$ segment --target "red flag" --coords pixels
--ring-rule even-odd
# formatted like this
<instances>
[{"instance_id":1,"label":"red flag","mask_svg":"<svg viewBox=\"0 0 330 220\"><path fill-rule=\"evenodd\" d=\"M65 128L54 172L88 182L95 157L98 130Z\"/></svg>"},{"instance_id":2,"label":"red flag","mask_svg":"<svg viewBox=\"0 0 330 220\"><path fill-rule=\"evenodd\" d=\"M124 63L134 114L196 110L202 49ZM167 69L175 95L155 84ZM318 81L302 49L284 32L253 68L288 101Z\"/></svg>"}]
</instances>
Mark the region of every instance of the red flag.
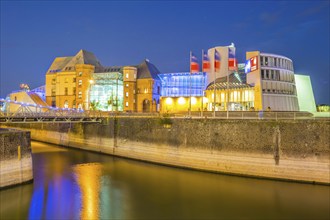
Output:
<instances>
[{"instance_id":1,"label":"red flag","mask_svg":"<svg viewBox=\"0 0 330 220\"><path fill-rule=\"evenodd\" d=\"M192 53L191 52L190 63L190 72L192 73L199 72L199 66L197 57Z\"/></svg>"},{"instance_id":2,"label":"red flag","mask_svg":"<svg viewBox=\"0 0 330 220\"><path fill-rule=\"evenodd\" d=\"M203 52L202 71L205 72L209 72L210 70L210 60L207 53L205 51Z\"/></svg>"},{"instance_id":3,"label":"red flag","mask_svg":"<svg viewBox=\"0 0 330 220\"><path fill-rule=\"evenodd\" d=\"M236 70L237 68L237 61L235 57L235 49L230 47L228 47L228 69L231 70Z\"/></svg>"},{"instance_id":4,"label":"red flag","mask_svg":"<svg viewBox=\"0 0 330 220\"><path fill-rule=\"evenodd\" d=\"M220 70L220 64L221 58L219 53L215 48L214 59L214 66L215 72L221 71Z\"/></svg>"}]
</instances>

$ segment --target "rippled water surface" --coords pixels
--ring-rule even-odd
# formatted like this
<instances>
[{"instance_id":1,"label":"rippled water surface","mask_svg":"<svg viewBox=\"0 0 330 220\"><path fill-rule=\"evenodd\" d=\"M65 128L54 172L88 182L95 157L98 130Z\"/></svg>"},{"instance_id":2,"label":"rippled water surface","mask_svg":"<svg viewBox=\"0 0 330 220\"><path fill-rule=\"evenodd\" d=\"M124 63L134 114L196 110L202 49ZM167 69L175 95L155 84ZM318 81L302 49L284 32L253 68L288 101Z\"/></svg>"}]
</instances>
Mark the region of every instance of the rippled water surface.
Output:
<instances>
[{"instance_id":1,"label":"rippled water surface","mask_svg":"<svg viewBox=\"0 0 330 220\"><path fill-rule=\"evenodd\" d=\"M100 218L105 219L330 219L330 186L324 186L255 179L200 172L156 165L99 154L58 147L37 142L33 142L34 182L0 191L0 219L96 219Z\"/></svg>"}]
</instances>

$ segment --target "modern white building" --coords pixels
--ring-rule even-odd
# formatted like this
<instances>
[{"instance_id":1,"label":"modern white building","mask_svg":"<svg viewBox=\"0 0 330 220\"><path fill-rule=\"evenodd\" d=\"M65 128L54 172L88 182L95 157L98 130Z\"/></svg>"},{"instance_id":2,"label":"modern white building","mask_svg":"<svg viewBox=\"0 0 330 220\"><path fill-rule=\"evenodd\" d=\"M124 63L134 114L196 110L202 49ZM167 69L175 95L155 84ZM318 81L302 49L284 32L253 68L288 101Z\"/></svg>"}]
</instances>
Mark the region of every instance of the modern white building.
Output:
<instances>
[{"instance_id":1,"label":"modern white building","mask_svg":"<svg viewBox=\"0 0 330 220\"><path fill-rule=\"evenodd\" d=\"M270 109L276 111L299 111L298 101L296 87L292 60L284 56L256 51L246 52L246 56L247 64L246 62L247 83L255 87L255 101L254 105L256 110L266 110Z\"/></svg>"},{"instance_id":2,"label":"modern white building","mask_svg":"<svg viewBox=\"0 0 330 220\"><path fill-rule=\"evenodd\" d=\"M295 78L297 93L298 100L299 106L299 110L301 111L316 112L316 106L315 102L314 95L310 78L310 76L306 75L301 75L295 74Z\"/></svg>"}]
</instances>

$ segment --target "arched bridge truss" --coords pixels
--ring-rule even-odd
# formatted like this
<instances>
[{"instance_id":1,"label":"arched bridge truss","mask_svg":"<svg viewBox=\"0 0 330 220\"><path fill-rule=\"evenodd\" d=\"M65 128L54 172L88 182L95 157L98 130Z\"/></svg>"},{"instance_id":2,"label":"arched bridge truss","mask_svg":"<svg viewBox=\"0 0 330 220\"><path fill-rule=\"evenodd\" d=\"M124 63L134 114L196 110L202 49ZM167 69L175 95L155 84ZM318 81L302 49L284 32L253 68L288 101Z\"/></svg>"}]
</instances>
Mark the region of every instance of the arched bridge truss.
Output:
<instances>
[{"instance_id":1,"label":"arched bridge truss","mask_svg":"<svg viewBox=\"0 0 330 220\"><path fill-rule=\"evenodd\" d=\"M4 99L0 99L0 123L24 123L47 122L94 122L98 123L101 122L101 113L97 111L86 111L74 109L64 108L56 108L52 107L26 103L20 102Z\"/></svg>"}]
</instances>

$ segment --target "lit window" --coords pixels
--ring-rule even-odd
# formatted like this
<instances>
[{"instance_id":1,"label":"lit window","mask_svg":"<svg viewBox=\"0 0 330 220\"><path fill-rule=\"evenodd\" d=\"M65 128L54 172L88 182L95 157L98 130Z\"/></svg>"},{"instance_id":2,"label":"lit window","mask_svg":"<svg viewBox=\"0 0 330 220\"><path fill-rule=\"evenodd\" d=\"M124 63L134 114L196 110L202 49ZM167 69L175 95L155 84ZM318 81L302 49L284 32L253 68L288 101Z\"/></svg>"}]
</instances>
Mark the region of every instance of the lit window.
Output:
<instances>
[{"instance_id":1,"label":"lit window","mask_svg":"<svg viewBox=\"0 0 330 220\"><path fill-rule=\"evenodd\" d=\"M181 105L186 103L186 102L185 98L181 97L178 99L178 103Z\"/></svg>"},{"instance_id":2,"label":"lit window","mask_svg":"<svg viewBox=\"0 0 330 220\"><path fill-rule=\"evenodd\" d=\"M78 85L82 85L82 80L79 80L78 83Z\"/></svg>"},{"instance_id":3,"label":"lit window","mask_svg":"<svg viewBox=\"0 0 330 220\"><path fill-rule=\"evenodd\" d=\"M128 102L127 101L125 105L126 105L127 108L128 106Z\"/></svg>"},{"instance_id":4,"label":"lit window","mask_svg":"<svg viewBox=\"0 0 330 220\"><path fill-rule=\"evenodd\" d=\"M126 87L129 87L129 84L127 82Z\"/></svg>"},{"instance_id":5,"label":"lit window","mask_svg":"<svg viewBox=\"0 0 330 220\"><path fill-rule=\"evenodd\" d=\"M195 97L191 97L191 104L194 105L197 103L197 99Z\"/></svg>"},{"instance_id":6,"label":"lit window","mask_svg":"<svg viewBox=\"0 0 330 220\"><path fill-rule=\"evenodd\" d=\"M128 80L129 75L130 74L126 73L126 77Z\"/></svg>"},{"instance_id":7,"label":"lit window","mask_svg":"<svg viewBox=\"0 0 330 220\"><path fill-rule=\"evenodd\" d=\"M82 93L83 92L79 91L78 96L79 99L83 98L82 97Z\"/></svg>"},{"instance_id":8,"label":"lit window","mask_svg":"<svg viewBox=\"0 0 330 220\"><path fill-rule=\"evenodd\" d=\"M167 105L171 105L173 102L172 98L166 98L165 104L166 103Z\"/></svg>"},{"instance_id":9,"label":"lit window","mask_svg":"<svg viewBox=\"0 0 330 220\"><path fill-rule=\"evenodd\" d=\"M130 96L129 95L128 91L127 93L126 91L126 97Z\"/></svg>"},{"instance_id":10,"label":"lit window","mask_svg":"<svg viewBox=\"0 0 330 220\"><path fill-rule=\"evenodd\" d=\"M136 79L136 72L134 75L134 79Z\"/></svg>"},{"instance_id":11,"label":"lit window","mask_svg":"<svg viewBox=\"0 0 330 220\"><path fill-rule=\"evenodd\" d=\"M66 99L64 103L64 108L68 108L69 104L68 106L68 101Z\"/></svg>"},{"instance_id":12,"label":"lit window","mask_svg":"<svg viewBox=\"0 0 330 220\"><path fill-rule=\"evenodd\" d=\"M79 72L78 76L82 76L82 72Z\"/></svg>"}]
</instances>

